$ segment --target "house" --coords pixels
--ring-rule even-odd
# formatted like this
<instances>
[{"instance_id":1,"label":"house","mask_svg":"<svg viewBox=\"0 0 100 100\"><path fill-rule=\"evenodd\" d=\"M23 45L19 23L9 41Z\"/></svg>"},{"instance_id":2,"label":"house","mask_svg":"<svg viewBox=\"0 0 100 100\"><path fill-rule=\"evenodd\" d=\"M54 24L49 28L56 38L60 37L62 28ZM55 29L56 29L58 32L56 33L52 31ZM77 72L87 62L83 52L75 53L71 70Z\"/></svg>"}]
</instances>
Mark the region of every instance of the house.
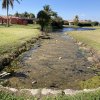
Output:
<instances>
[{"instance_id":1,"label":"house","mask_svg":"<svg viewBox=\"0 0 100 100\"><path fill-rule=\"evenodd\" d=\"M68 20L69 24L69 26L74 25L74 20Z\"/></svg>"},{"instance_id":2,"label":"house","mask_svg":"<svg viewBox=\"0 0 100 100\"><path fill-rule=\"evenodd\" d=\"M13 16L9 16L9 23L11 24L15 24L24 25L31 24L37 21L37 19L35 18L30 18L32 19L28 18L22 18ZM0 16L0 24L6 24L7 22L7 17L5 16Z\"/></svg>"},{"instance_id":3,"label":"house","mask_svg":"<svg viewBox=\"0 0 100 100\"><path fill-rule=\"evenodd\" d=\"M89 23L91 21L89 20L79 20L79 23ZM74 20L69 20L67 21L69 24L69 26L74 25Z\"/></svg>"}]
</instances>

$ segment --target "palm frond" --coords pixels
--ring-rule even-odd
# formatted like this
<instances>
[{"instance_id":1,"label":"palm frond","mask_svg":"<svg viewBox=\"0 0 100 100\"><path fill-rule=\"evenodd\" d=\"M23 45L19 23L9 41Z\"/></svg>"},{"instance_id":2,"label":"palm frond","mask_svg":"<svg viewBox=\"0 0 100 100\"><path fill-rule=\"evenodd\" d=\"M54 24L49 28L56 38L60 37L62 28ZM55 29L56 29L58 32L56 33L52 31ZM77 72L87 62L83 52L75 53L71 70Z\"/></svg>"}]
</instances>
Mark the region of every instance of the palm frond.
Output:
<instances>
[{"instance_id":1,"label":"palm frond","mask_svg":"<svg viewBox=\"0 0 100 100\"><path fill-rule=\"evenodd\" d=\"M2 8L6 9L7 5L7 0L3 0L2 3Z\"/></svg>"},{"instance_id":2,"label":"palm frond","mask_svg":"<svg viewBox=\"0 0 100 100\"><path fill-rule=\"evenodd\" d=\"M9 0L9 4L13 9L13 6L14 0Z\"/></svg>"},{"instance_id":3,"label":"palm frond","mask_svg":"<svg viewBox=\"0 0 100 100\"><path fill-rule=\"evenodd\" d=\"M19 3L20 4L19 0L15 0ZM23 0L21 0L21 1L22 1Z\"/></svg>"},{"instance_id":4,"label":"palm frond","mask_svg":"<svg viewBox=\"0 0 100 100\"><path fill-rule=\"evenodd\" d=\"M5 9L8 7L9 9L9 4L13 9L13 5L15 0L6 0L2 0L2 8ZM16 0L19 4L20 4L19 0ZM21 0L21 1L22 1L23 0Z\"/></svg>"}]
</instances>

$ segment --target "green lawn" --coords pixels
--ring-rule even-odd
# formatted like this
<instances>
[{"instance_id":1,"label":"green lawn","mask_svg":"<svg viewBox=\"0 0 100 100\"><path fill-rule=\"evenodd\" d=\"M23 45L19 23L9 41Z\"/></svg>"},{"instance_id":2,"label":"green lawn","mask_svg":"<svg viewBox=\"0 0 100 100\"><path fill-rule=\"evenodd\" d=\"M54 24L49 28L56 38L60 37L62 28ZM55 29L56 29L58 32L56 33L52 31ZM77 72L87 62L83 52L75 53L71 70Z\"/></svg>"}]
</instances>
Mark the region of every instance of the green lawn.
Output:
<instances>
[{"instance_id":1,"label":"green lawn","mask_svg":"<svg viewBox=\"0 0 100 100\"><path fill-rule=\"evenodd\" d=\"M17 25L17 24L12 24L12 25L10 25L10 28L25 28L25 29L28 28L28 29L40 29L40 25L39 24ZM6 25L0 25L0 28L5 28L5 27L7 28ZM8 27L9 28L9 27Z\"/></svg>"},{"instance_id":2,"label":"green lawn","mask_svg":"<svg viewBox=\"0 0 100 100\"><path fill-rule=\"evenodd\" d=\"M96 27L95 26L96 30L84 31L76 31L68 32L68 34L75 38L77 40L85 43L86 44L87 44L97 50L100 51L100 27Z\"/></svg>"},{"instance_id":3,"label":"green lawn","mask_svg":"<svg viewBox=\"0 0 100 100\"><path fill-rule=\"evenodd\" d=\"M16 96L13 94L8 93L4 92L1 91L0 94L0 100L100 100L100 91L91 92L87 93L83 92L85 93L80 93L72 96L70 95L65 96L67 95L65 95L61 96L63 95L55 96L47 96L49 97L45 96L47 97L42 97L41 99L37 99L35 96L35 98L31 96L26 97L28 96Z\"/></svg>"},{"instance_id":4,"label":"green lawn","mask_svg":"<svg viewBox=\"0 0 100 100\"><path fill-rule=\"evenodd\" d=\"M52 97L48 97L45 99L42 100L100 100L100 91L94 91L96 92L84 93L86 92L82 93L81 93L71 96L70 95L68 96L64 95L66 96L62 96Z\"/></svg>"},{"instance_id":5,"label":"green lawn","mask_svg":"<svg viewBox=\"0 0 100 100\"><path fill-rule=\"evenodd\" d=\"M22 44L28 40L32 39L30 38L38 37L40 33L39 28L38 30L39 26L37 25L28 25L26 26L22 25L15 25L8 27L0 26L0 54L1 54L11 51L15 49L19 46L21 46L21 44Z\"/></svg>"}]
</instances>

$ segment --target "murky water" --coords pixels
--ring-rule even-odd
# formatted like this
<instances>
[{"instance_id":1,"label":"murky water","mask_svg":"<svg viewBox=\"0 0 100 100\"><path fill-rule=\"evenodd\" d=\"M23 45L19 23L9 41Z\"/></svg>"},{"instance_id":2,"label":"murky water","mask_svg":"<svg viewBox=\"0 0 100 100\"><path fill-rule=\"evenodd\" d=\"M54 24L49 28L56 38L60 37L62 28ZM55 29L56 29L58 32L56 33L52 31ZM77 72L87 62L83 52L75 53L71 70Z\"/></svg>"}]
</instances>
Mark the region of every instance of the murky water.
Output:
<instances>
[{"instance_id":1,"label":"murky water","mask_svg":"<svg viewBox=\"0 0 100 100\"><path fill-rule=\"evenodd\" d=\"M10 67L15 67L16 69L12 76L4 78L6 79L8 83L5 85L8 86L19 88L46 88L44 87L51 88L64 89L68 88L77 89L81 89L80 82L80 81L87 80L87 79L92 77L95 76L96 73L92 70L92 64L88 62L86 58L87 54L82 52L79 48L78 45L76 45L71 37L67 35L63 34L60 34L63 32L56 32L54 33L50 33L51 39L41 40L40 40L28 51L19 56L15 61L13 61ZM62 30L65 31L66 29ZM68 30L71 28L67 29Z\"/></svg>"},{"instance_id":2,"label":"murky water","mask_svg":"<svg viewBox=\"0 0 100 100\"><path fill-rule=\"evenodd\" d=\"M81 31L88 30L86 31L91 30L95 30L95 28L62 28L64 29L57 30L55 30L59 32L63 32L74 31Z\"/></svg>"}]
</instances>

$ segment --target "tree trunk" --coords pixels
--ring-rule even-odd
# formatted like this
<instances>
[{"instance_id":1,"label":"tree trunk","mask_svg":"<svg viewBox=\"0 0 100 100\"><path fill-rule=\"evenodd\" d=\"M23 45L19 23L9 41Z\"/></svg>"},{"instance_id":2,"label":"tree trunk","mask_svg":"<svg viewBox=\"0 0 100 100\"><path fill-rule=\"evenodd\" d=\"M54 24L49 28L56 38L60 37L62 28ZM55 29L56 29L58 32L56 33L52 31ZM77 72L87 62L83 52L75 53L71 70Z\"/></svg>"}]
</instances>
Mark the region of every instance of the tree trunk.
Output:
<instances>
[{"instance_id":1,"label":"tree trunk","mask_svg":"<svg viewBox=\"0 0 100 100\"><path fill-rule=\"evenodd\" d=\"M8 12L9 9L8 5L8 1L7 3L7 27L9 27L9 17Z\"/></svg>"},{"instance_id":2,"label":"tree trunk","mask_svg":"<svg viewBox=\"0 0 100 100\"><path fill-rule=\"evenodd\" d=\"M41 25L41 30L43 33L44 29L44 25Z\"/></svg>"},{"instance_id":3,"label":"tree trunk","mask_svg":"<svg viewBox=\"0 0 100 100\"><path fill-rule=\"evenodd\" d=\"M2 19L2 26L3 24L3 17Z\"/></svg>"}]
</instances>

